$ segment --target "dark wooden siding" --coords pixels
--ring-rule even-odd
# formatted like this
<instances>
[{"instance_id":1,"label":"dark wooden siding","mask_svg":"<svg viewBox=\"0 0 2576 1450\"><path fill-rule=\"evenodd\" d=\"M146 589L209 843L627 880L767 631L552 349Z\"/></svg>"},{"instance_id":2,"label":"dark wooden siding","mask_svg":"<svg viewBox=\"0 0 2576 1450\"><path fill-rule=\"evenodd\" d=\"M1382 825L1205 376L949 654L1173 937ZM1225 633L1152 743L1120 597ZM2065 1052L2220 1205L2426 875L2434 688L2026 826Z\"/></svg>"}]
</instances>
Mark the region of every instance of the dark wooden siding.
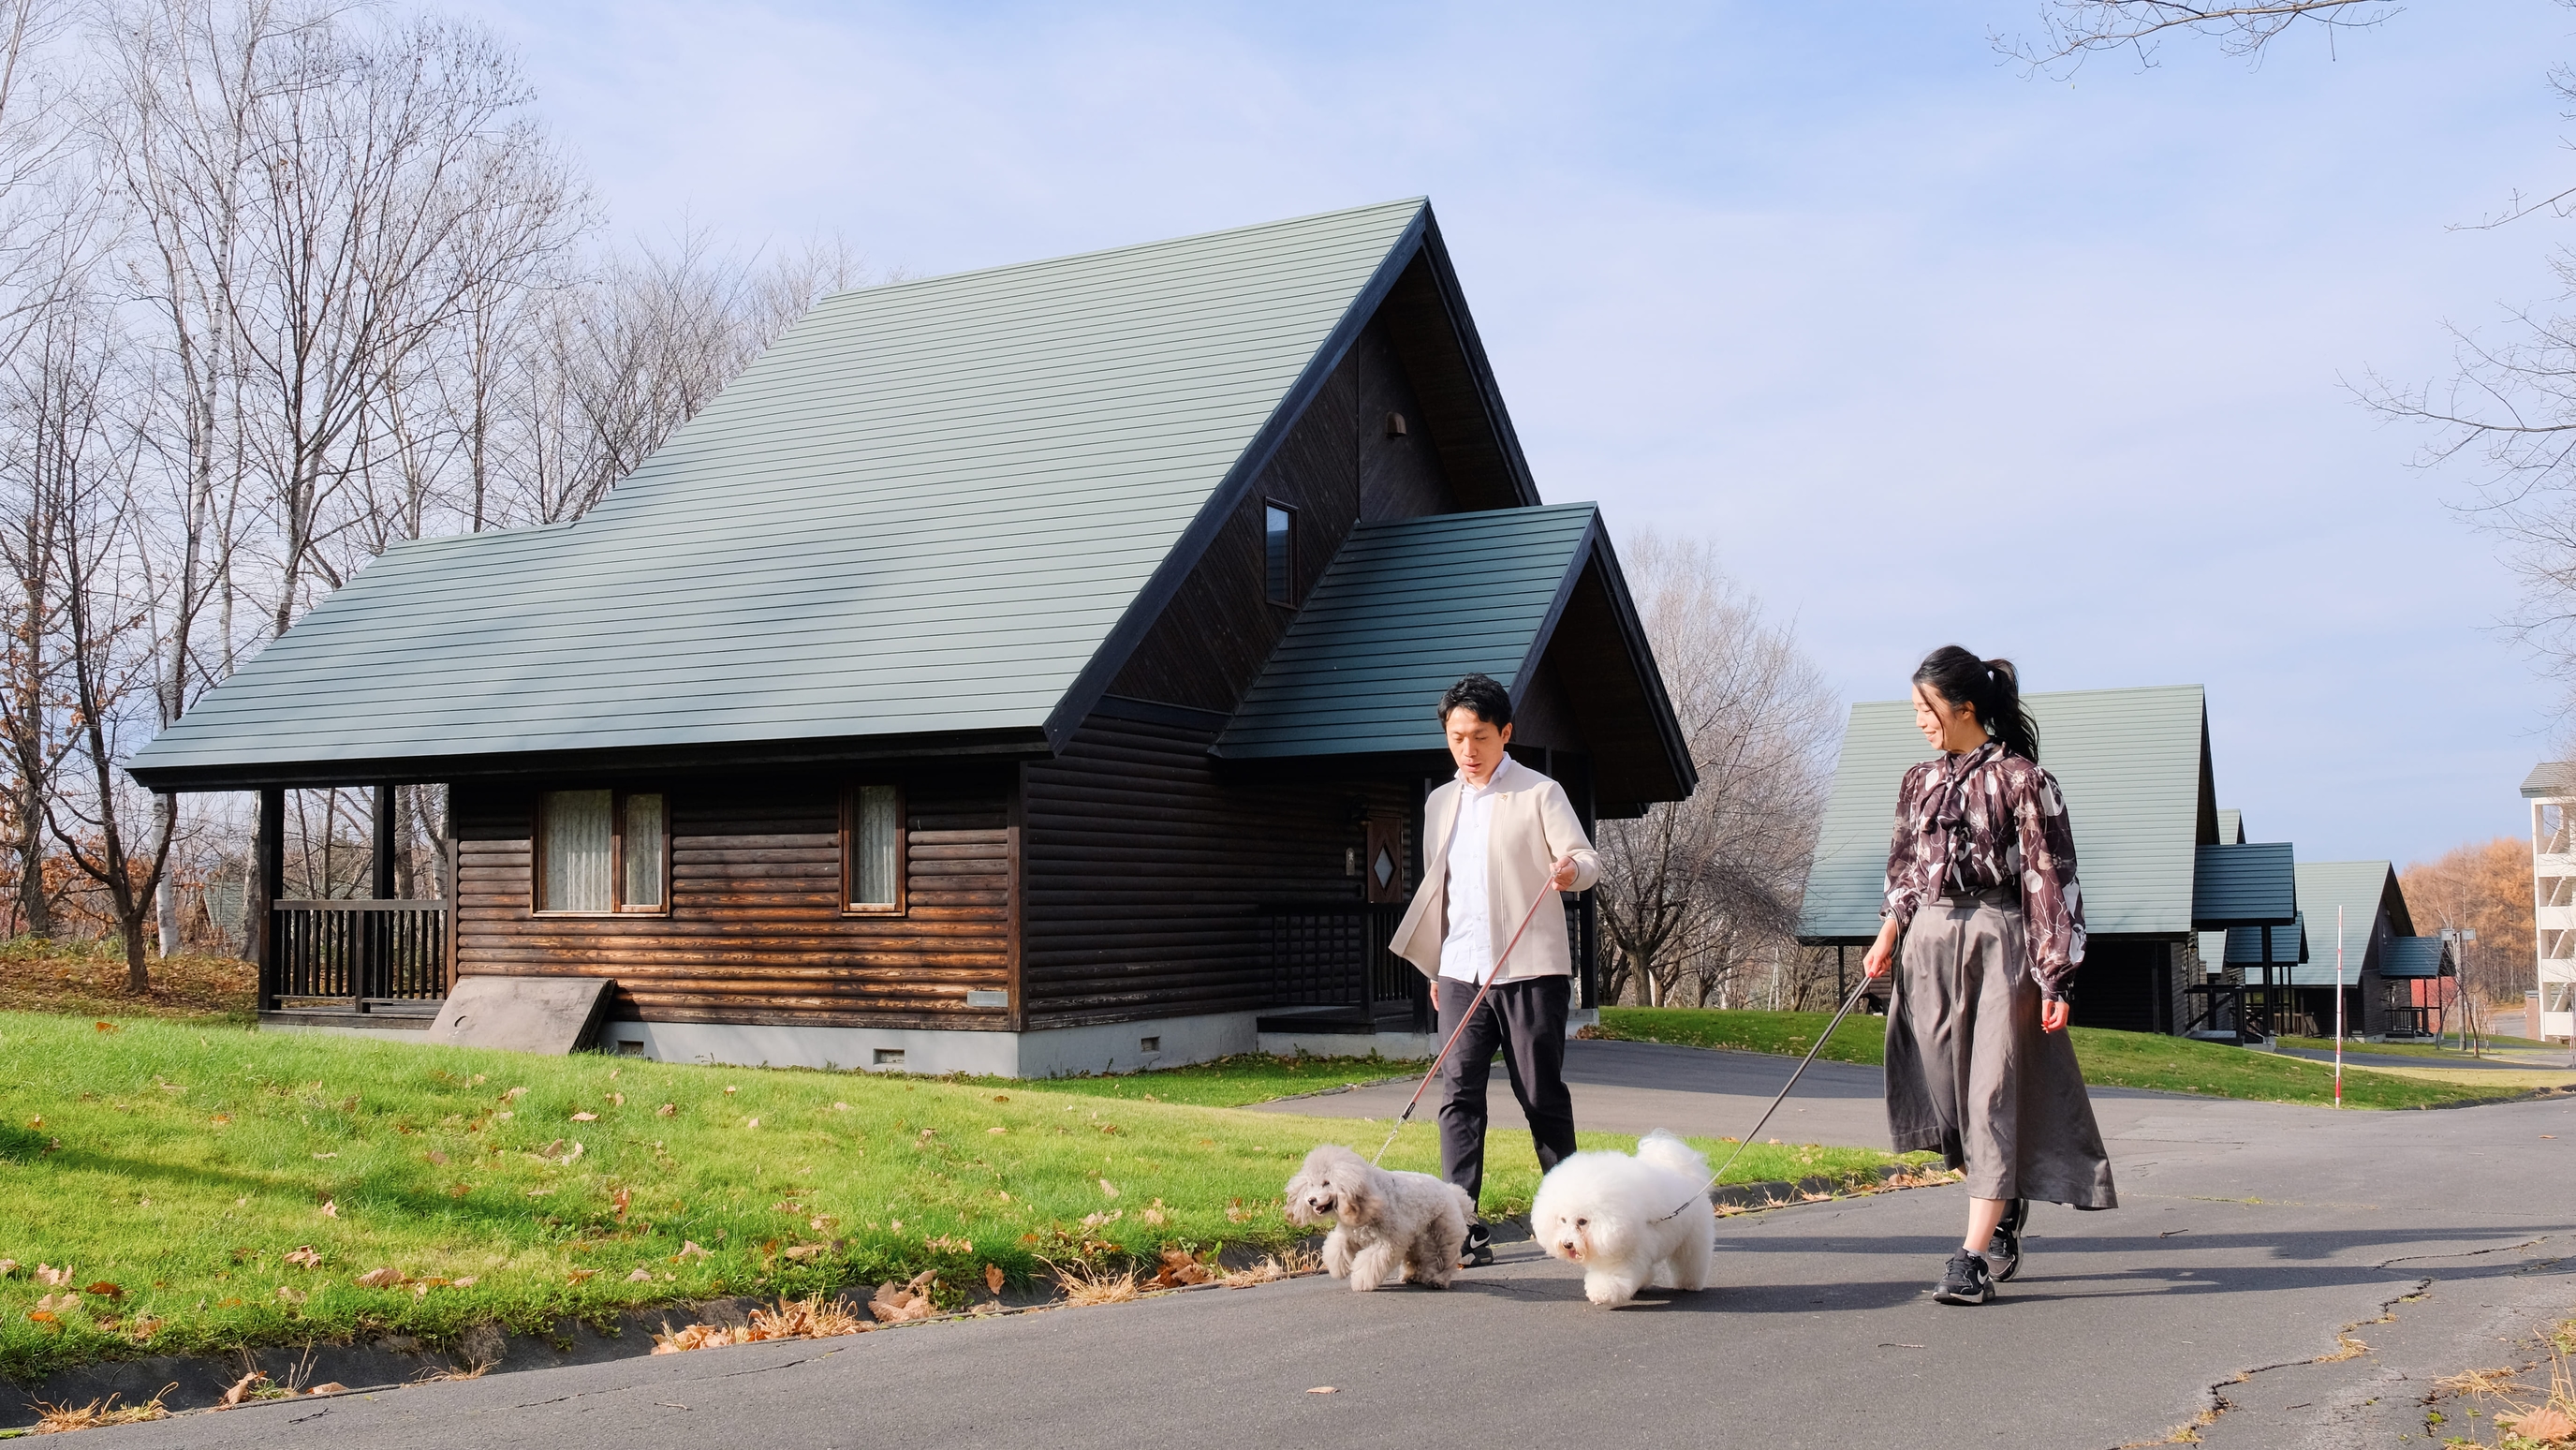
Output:
<instances>
[{"instance_id":1,"label":"dark wooden siding","mask_svg":"<svg viewBox=\"0 0 2576 1450\"><path fill-rule=\"evenodd\" d=\"M1265 598L1263 501L1274 500L1297 508L1295 564L1298 599L1313 587L1357 520L1414 517L1454 508L1435 446L1422 428L1418 406L1383 324L1369 325L1288 433L1245 502L1236 510L1109 689L1114 695L1231 713L1279 641L1293 615ZM1386 414L1407 415L1407 435L1386 437Z\"/></svg>"},{"instance_id":2,"label":"dark wooden siding","mask_svg":"<svg viewBox=\"0 0 2576 1450\"><path fill-rule=\"evenodd\" d=\"M1345 849L1364 846L1368 816L1404 821L1409 856L1418 783L1402 780L1340 780L1307 766L1254 773L1220 768L1206 753L1214 727L1094 715L1057 758L1025 766L1024 979L1030 1027L1259 1008L1269 1002L1269 970L1258 945L1264 905L1361 900L1361 882L1345 874Z\"/></svg>"},{"instance_id":3,"label":"dark wooden siding","mask_svg":"<svg viewBox=\"0 0 2576 1450\"><path fill-rule=\"evenodd\" d=\"M643 1020L866 1026L1008 1027L1007 1011L965 1008L968 988L1008 988L1011 974L1011 777L1008 767L961 773L908 771L891 776L906 789L907 912L901 917L851 917L840 914L839 779L819 771L619 780L621 788L666 792L672 829L672 909L668 917L538 917L531 914L531 825L538 786L456 785L452 794L459 863L456 956L458 974L611 976L619 982L614 1014Z\"/></svg>"},{"instance_id":4,"label":"dark wooden siding","mask_svg":"<svg viewBox=\"0 0 2576 1450\"><path fill-rule=\"evenodd\" d=\"M2140 1032L2171 1032L2178 1024L2174 1001L2177 985L2172 949L2166 941L2096 936L2087 943L2086 957L2073 982L2071 1018L2076 1025Z\"/></svg>"}]
</instances>

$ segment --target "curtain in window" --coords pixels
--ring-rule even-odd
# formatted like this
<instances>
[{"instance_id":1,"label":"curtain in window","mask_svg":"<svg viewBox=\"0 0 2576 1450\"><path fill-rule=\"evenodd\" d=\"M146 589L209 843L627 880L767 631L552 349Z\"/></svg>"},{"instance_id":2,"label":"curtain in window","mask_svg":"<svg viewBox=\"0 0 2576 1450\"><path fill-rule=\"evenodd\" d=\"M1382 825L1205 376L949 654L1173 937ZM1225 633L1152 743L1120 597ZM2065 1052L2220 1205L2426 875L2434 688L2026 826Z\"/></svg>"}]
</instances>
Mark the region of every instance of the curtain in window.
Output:
<instances>
[{"instance_id":1,"label":"curtain in window","mask_svg":"<svg viewBox=\"0 0 2576 1450\"><path fill-rule=\"evenodd\" d=\"M607 790L550 791L541 795L542 895L540 911L603 912L612 910L611 875L612 847L611 792Z\"/></svg>"},{"instance_id":2,"label":"curtain in window","mask_svg":"<svg viewBox=\"0 0 2576 1450\"><path fill-rule=\"evenodd\" d=\"M663 900L665 837L665 808L662 794L630 794L625 798L621 906L628 909L661 909Z\"/></svg>"},{"instance_id":3,"label":"curtain in window","mask_svg":"<svg viewBox=\"0 0 2576 1450\"><path fill-rule=\"evenodd\" d=\"M869 786L858 789L851 906L892 908L898 905L901 867L900 812L899 794L894 786Z\"/></svg>"}]
</instances>

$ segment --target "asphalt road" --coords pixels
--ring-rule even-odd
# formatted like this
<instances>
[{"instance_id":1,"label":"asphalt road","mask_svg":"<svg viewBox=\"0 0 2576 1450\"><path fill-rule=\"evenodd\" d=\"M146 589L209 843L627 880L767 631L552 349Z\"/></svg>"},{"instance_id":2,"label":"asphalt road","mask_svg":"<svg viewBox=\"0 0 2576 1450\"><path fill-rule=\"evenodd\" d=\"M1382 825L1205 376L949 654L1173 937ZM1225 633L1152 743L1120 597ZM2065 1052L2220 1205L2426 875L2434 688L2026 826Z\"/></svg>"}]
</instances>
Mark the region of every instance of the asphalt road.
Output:
<instances>
[{"instance_id":1,"label":"asphalt road","mask_svg":"<svg viewBox=\"0 0 2576 1450\"><path fill-rule=\"evenodd\" d=\"M2211 1443L2270 1447L2380 1445L2423 1430L2417 1403L2434 1377L2500 1361L2498 1339L2544 1317L2576 1312L2576 1106L2564 1099L2439 1112L2363 1113L2123 1093L2099 1101L2125 1206L2099 1215L2040 1207L2024 1275L1991 1307L1941 1308L1925 1294L1965 1210L1957 1188L1917 1190L1722 1220L1718 1288L1603 1312L1581 1301L1578 1273L1519 1244L1448 1292L1400 1288L1363 1296L1322 1278L796 1344L747 1346L236 1410L84 1435L88 1446L615 1447L1133 1446L1528 1445L2107 1447L2154 1440L2224 1404L2202 1432ZM1677 1107L1660 1081L1693 1073L1758 1104L1765 1067L1585 1043L1584 1121ZM1809 1111L1858 1111L1862 1074L1839 1068ZM1692 1131L1742 1131L1715 1108Z\"/></svg>"}]
</instances>

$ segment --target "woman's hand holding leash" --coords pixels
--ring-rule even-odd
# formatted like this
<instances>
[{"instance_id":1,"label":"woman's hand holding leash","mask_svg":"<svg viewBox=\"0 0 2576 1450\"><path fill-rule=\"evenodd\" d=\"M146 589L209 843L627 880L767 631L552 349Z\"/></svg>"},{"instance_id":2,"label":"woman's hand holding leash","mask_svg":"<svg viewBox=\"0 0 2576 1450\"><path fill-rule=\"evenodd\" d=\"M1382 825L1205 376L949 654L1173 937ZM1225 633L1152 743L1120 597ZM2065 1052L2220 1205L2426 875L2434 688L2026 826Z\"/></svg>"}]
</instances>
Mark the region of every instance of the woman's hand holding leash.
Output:
<instances>
[{"instance_id":1,"label":"woman's hand holding leash","mask_svg":"<svg viewBox=\"0 0 2576 1450\"><path fill-rule=\"evenodd\" d=\"M1880 932L1865 954L1863 964L1866 978L1873 980L1886 974L1892 965L1898 937L1896 923L1892 917L1884 920ZM2043 1032L2052 1033L2064 1030L2068 1024L2071 1004L2062 999L2042 1002L2040 1024Z\"/></svg>"}]
</instances>

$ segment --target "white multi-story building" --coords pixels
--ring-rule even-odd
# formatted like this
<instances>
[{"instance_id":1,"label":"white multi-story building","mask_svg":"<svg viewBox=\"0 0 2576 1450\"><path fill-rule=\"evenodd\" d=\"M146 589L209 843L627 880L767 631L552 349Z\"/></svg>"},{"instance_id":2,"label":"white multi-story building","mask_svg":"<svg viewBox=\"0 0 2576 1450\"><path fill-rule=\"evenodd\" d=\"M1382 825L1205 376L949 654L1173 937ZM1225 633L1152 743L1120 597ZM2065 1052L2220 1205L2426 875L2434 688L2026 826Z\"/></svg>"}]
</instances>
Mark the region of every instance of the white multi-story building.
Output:
<instances>
[{"instance_id":1,"label":"white multi-story building","mask_svg":"<svg viewBox=\"0 0 2576 1450\"><path fill-rule=\"evenodd\" d=\"M2556 762L2539 765L2522 784L2521 792L2531 806L2537 986L2539 994L2539 1021L2526 1029L2546 1040L2576 1040L2576 762Z\"/></svg>"}]
</instances>

